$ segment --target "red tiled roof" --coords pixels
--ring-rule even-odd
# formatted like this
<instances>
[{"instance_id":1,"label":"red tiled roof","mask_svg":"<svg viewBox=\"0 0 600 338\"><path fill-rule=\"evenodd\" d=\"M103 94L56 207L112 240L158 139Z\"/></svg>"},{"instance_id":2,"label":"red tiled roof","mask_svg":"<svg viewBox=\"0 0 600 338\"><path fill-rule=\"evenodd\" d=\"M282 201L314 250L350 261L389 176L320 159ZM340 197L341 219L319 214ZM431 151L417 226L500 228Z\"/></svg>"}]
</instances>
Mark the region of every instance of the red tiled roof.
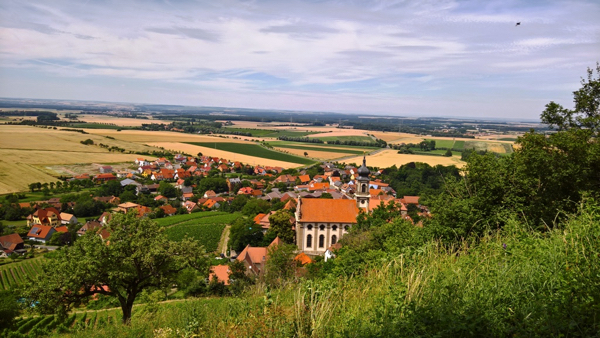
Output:
<instances>
[{"instance_id":1,"label":"red tiled roof","mask_svg":"<svg viewBox=\"0 0 600 338\"><path fill-rule=\"evenodd\" d=\"M312 263L313 261L309 256L304 253L301 253L295 257L294 260L298 262L302 265L304 265Z\"/></svg>"},{"instance_id":2,"label":"red tiled roof","mask_svg":"<svg viewBox=\"0 0 600 338\"><path fill-rule=\"evenodd\" d=\"M177 211L177 209L170 205L164 205L166 206L161 206L160 209L162 209L165 213L167 215L171 215L176 213Z\"/></svg>"},{"instance_id":3,"label":"red tiled roof","mask_svg":"<svg viewBox=\"0 0 600 338\"><path fill-rule=\"evenodd\" d=\"M4 248L8 249L12 251L15 250L16 246L20 244L24 243L21 237L16 233L12 234L3 236L0 236L0 248Z\"/></svg>"},{"instance_id":4,"label":"red tiled roof","mask_svg":"<svg viewBox=\"0 0 600 338\"><path fill-rule=\"evenodd\" d=\"M419 196L403 196L405 197L401 199L401 202L407 204L419 204Z\"/></svg>"},{"instance_id":5,"label":"red tiled roof","mask_svg":"<svg viewBox=\"0 0 600 338\"><path fill-rule=\"evenodd\" d=\"M51 226L47 226L38 224L34 224L27 235L28 237L39 238L43 239L47 237L48 233L52 230L55 230Z\"/></svg>"},{"instance_id":6,"label":"red tiled roof","mask_svg":"<svg viewBox=\"0 0 600 338\"><path fill-rule=\"evenodd\" d=\"M301 199L299 204L300 210L300 219L297 221L306 222L341 223L356 223L356 218L359 212L356 201L351 199Z\"/></svg>"},{"instance_id":7,"label":"red tiled roof","mask_svg":"<svg viewBox=\"0 0 600 338\"><path fill-rule=\"evenodd\" d=\"M57 227L54 229L58 232L64 233L68 232L68 227L66 226L59 226L61 227Z\"/></svg>"},{"instance_id":8,"label":"red tiled roof","mask_svg":"<svg viewBox=\"0 0 600 338\"><path fill-rule=\"evenodd\" d=\"M228 265L219 265L215 266L211 266L210 271L209 277L209 281L213 280L216 276L218 282L222 282L226 285L229 285L229 275L230 271Z\"/></svg>"}]
</instances>

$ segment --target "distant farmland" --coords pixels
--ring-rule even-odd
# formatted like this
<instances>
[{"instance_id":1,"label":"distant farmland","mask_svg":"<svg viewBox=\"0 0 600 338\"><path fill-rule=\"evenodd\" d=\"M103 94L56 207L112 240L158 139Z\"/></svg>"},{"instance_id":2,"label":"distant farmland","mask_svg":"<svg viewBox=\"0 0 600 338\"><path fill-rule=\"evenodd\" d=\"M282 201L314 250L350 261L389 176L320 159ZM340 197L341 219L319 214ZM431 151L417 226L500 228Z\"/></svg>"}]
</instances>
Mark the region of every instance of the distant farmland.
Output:
<instances>
[{"instance_id":1,"label":"distant farmland","mask_svg":"<svg viewBox=\"0 0 600 338\"><path fill-rule=\"evenodd\" d=\"M288 162L309 165L314 164L315 161L308 159L299 157L270 150L256 144L238 143L214 142L186 142L184 143L219 150L262 158Z\"/></svg>"}]
</instances>

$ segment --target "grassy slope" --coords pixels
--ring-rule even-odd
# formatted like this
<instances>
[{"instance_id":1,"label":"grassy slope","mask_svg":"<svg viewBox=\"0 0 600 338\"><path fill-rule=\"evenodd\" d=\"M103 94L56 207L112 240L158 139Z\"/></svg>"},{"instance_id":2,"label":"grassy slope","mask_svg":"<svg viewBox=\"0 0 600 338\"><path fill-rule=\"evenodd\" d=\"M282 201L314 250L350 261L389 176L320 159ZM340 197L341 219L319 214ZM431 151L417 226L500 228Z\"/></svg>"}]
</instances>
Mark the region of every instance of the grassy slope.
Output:
<instances>
[{"instance_id":1,"label":"grassy slope","mask_svg":"<svg viewBox=\"0 0 600 338\"><path fill-rule=\"evenodd\" d=\"M268 159L276 160L307 165L313 164L316 162L311 160L287 154L285 154L267 149L259 145L253 144L230 143L222 142L210 142L206 143L202 142L185 142L194 145L216 149L236 153L252 156Z\"/></svg>"},{"instance_id":2,"label":"grassy slope","mask_svg":"<svg viewBox=\"0 0 600 338\"><path fill-rule=\"evenodd\" d=\"M201 336L218 337L238 336L305 337L372 337L407 336L472 337L490 336L507 337L586 336L595 335L600 328L599 303L597 289L600 282L600 213L588 211L559 230L533 235L527 225L510 222L502 234L483 238L478 245L466 245L450 249L432 241L417 250L405 250L403 255L393 257L384 253L378 254L382 261L350 276L334 276L330 279L304 282L267 293L260 285L242 298L210 298L163 304L155 315L135 311L131 326L109 325L100 330L85 332L77 337L136 336L152 337L157 332L188 330Z\"/></svg>"}]
</instances>

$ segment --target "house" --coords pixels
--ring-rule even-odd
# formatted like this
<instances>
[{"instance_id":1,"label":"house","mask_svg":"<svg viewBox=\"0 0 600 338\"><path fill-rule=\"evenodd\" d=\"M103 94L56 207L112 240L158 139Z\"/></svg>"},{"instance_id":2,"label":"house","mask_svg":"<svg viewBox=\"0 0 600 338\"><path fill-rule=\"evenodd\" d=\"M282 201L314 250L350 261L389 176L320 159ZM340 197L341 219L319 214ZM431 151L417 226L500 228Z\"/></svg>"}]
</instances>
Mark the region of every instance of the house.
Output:
<instances>
[{"instance_id":1,"label":"house","mask_svg":"<svg viewBox=\"0 0 600 338\"><path fill-rule=\"evenodd\" d=\"M320 183L318 182L316 183L310 183L308 187L308 191L313 191L324 190L329 189L330 185L328 182L324 182Z\"/></svg>"},{"instance_id":2,"label":"house","mask_svg":"<svg viewBox=\"0 0 600 338\"><path fill-rule=\"evenodd\" d=\"M116 211L120 212L127 213L131 210L137 209L140 205L132 202L127 202L119 204Z\"/></svg>"},{"instance_id":3,"label":"house","mask_svg":"<svg viewBox=\"0 0 600 338\"><path fill-rule=\"evenodd\" d=\"M108 165L104 165L100 167L100 173L103 174L108 174L112 173L112 167Z\"/></svg>"},{"instance_id":4,"label":"house","mask_svg":"<svg viewBox=\"0 0 600 338\"><path fill-rule=\"evenodd\" d=\"M33 225L37 224L49 226L54 227L59 226L61 223L60 213L57 209L53 207L47 208L41 208L37 210L31 215L27 217L27 225L31 227Z\"/></svg>"},{"instance_id":5,"label":"house","mask_svg":"<svg viewBox=\"0 0 600 338\"><path fill-rule=\"evenodd\" d=\"M1 256L7 256L13 253L22 253L26 251L24 247L24 243L21 237L16 233L8 235L0 236L0 247L1 253L0 251Z\"/></svg>"},{"instance_id":6,"label":"house","mask_svg":"<svg viewBox=\"0 0 600 338\"><path fill-rule=\"evenodd\" d=\"M254 219L255 224L261 226L263 234L264 233L266 233L270 227L270 219L269 221L270 216L276 213L276 211L272 211L266 214L260 212ZM294 226L295 221L293 217L291 217L290 220L290 227L293 228Z\"/></svg>"},{"instance_id":7,"label":"house","mask_svg":"<svg viewBox=\"0 0 600 338\"><path fill-rule=\"evenodd\" d=\"M329 260L330 259L335 258L335 252L341 248L341 244L338 242L329 247L326 251L324 255L324 260L325 262Z\"/></svg>"},{"instance_id":8,"label":"house","mask_svg":"<svg viewBox=\"0 0 600 338\"><path fill-rule=\"evenodd\" d=\"M418 196L404 196L401 200L402 203L406 204L410 204L419 205L419 201L420 197Z\"/></svg>"},{"instance_id":9,"label":"house","mask_svg":"<svg viewBox=\"0 0 600 338\"><path fill-rule=\"evenodd\" d=\"M28 233L27 236L28 239L34 241L38 241L44 243L50 240L51 236L56 232L55 228L50 226L36 224L32 226L32 227Z\"/></svg>"},{"instance_id":10,"label":"house","mask_svg":"<svg viewBox=\"0 0 600 338\"><path fill-rule=\"evenodd\" d=\"M232 170L228 167L229 166L225 164L221 164L217 166L217 169L221 172L229 172Z\"/></svg>"},{"instance_id":11,"label":"house","mask_svg":"<svg viewBox=\"0 0 600 338\"><path fill-rule=\"evenodd\" d=\"M210 209L215 209L220 207L220 204L216 201L213 199L208 199L207 201L202 204L204 206Z\"/></svg>"},{"instance_id":12,"label":"house","mask_svg":"<svg viewBox=\"0 0 600 338\"><path fill-rule=\"evenodd\" d=\"M217 281L220 282L224 283L224 285L229 285L229 275L231 272L228 265L217 265L215 266L211 266L210 271L209 277L209 281L211 281L216 278Z\"/></svg>"},{"instance_id":13,"label":"house","mask_svg":"<svg viewBox=\"0 0 600 338\"><path fill-rule=\"evenodd\" d=\"M237 256L236 260L243 262L246 267L246 273L252 275L262 275L264 272L265 264L268 259L268 253L269 249L280 244L281 240L277 236L268 247L252 247L248 244L241 253Z\"/></svg>"},{"instance_id":14,"label":"house","mask_svg":"<svg viewBox=\"0 0 600 338\"><path fill-rule=\"evenodd\" d=\"M301 175L300 177L299 175L299 179L301 183L302 184L308 184L311 180L309 175Z\"/></svg>"},{"instance_id":15,"label":"house","mask_svg":"<svg viewBox=\"0 0 600 338\"><path fill-rule=\"evenodd\" d=\"M207 190L203 196L205 198L210 198L215 197L218 195L212 190L208 190L208 192Z\"/></svg>"},{"instance_id":16,"label":"house","mask_svg":"<svg viewBox=\"0 0 600 338\"><path fill-rule=\"evenodd\" d=\"M137 187L137 186L141 186L141 184L132 179L131 179L128 178L121 181L120 182L121 186L124 187L129 185L133 185Z\"/></svg>"},{"instance_id":17,"label":"house","mask_svg":"<svg viewBox=\"0 0 600 338\"><path fill-rule=\"evenodd\" d=\"M157 201L164 203L168 202L168 198L161 195L159 195L155 197L154 200Z\"/></svg>"},{"instance_id":18,"label":"house","mask_svg":"<svg viewBox=\"0 0 600 338\"><path fill-rule=\"evenodd\" d=\"M151 213L152 212L151 208L146 206L141 205L139 206L138 206L136 210L137 212L138 217L144 217Z\"/></svg>"},{"instance_id":19,"label":"house","mask_svg":"<svg viewBox=\"0 0 600 338\"><path fill-rule=\"evenodd\" d=\"M97 175L94 177L94 181L98 183L105 182L118 179L117 178L117 177L110 173L105 173Z\"/></svg>"},{"instance_id":20,"label":"house","mask_svg":"<svg viewBox=\"0 0 600 338\"><path fill-rule=\"evenodd\" d=\"M255 190L250 187L244 187L240 189L239 189L237 194L240 195L253 195L253 191Z\"/></svg>"},{"instance_id":21,"label":"house","mask_svg":"<svg viewBox=\"0 0 600 338\"><path fill-rule=\"evenodd\" d=\"M84 180L91 179L90 175L86 173L83 174L74 176L73 179L76 180Z\"/></svg>"},{"instance_id":22,"label":"house","mask_svg":"<svg viewBox=\"0 0 600 338\"><path fill-rule=\"evenodd\" d=\"M165 215L170 216L174 215L177 213L177 209L172 206L167 204L158 208L162 209L164 211Z\"/></svg>"},{"instance_id":23,"label":"house","mask_svg":"<svg viewBox=\"0 0 600 338\"><path fill-rule=\"evenodd\" d=\"M89 231L95 231L95 229L99 229L103 226L102 225L100 222L96 221L89 221L87 222L86 222L84 226L83 226L77 231L77 235L82 236Z\"/></svg>"},{"instance_id":24,"label":"house","mask_svg":"<svg viewBox=\"0 0 600 338\"><path fill-rule=\"evenodd\" d=\"M183 203L182 202L182 206L189 212L187 213L192 213L193 211L198 209L198 208L197 204L193 202L188 200Z\"/></svg>"},{"instance_id":25,"label":"house","mask_svg":"<svg viewBox=\"0 0 600 338\"><path fill-rule=\"evenodd\" d=\"M288 186L295 184L296 178L297 177L287 174L286 175L282 175L276 178L273 182L274 183L282 183L287 185Z\"/></svg>"},{"instance_id":26,"label":"house","mask_svg":"<svg viewBox=\"0 0 600 338\"><path fill-rule=\"evenodd\" d=\"M76 224L78 223L78 219L73 215L68 213L61 212L60 215L61 220L61 224L65 225L68 224Z\"/></svg>"},{"instance_id":27,"label":"house","mask_svg":"<svg viewBox=\"0 0 600 338\"><path fill-rule=\"evenodd\" d=\"M227 179L227 184L229 192L231 192L234 188L240 184L241 184L241 180L238 178L231 178Z\"/></svg>"},{"instance_id":28,"label":"house","mask_svg":"<svg viewBox=\"0 0 600 338\"><path fill-rule=\"evenodd\" d=\"M99 218L99 220L98 221L102 224L100 225L105 225L112 220L112 214L109 212L104 212Z\"/></svg>"}]
</instances>

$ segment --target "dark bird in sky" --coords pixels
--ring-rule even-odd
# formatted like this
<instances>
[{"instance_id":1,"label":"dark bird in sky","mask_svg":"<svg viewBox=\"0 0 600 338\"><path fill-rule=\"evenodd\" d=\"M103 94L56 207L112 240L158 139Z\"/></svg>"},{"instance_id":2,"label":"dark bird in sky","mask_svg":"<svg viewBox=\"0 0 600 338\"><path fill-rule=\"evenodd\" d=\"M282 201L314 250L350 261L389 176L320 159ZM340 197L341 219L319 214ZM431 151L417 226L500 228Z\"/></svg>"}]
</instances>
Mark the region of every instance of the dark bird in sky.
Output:
<instances>
[{"instance_id":1,"label":"dark bird in sky","mask_svg":"<svg viewBox=\"0 0 600 338\"><path fill-rule=\"evenodd\" d=\"M520 26L521 24L521 22L517 22L515 26Z\"/></svg>"}]
</instances>

